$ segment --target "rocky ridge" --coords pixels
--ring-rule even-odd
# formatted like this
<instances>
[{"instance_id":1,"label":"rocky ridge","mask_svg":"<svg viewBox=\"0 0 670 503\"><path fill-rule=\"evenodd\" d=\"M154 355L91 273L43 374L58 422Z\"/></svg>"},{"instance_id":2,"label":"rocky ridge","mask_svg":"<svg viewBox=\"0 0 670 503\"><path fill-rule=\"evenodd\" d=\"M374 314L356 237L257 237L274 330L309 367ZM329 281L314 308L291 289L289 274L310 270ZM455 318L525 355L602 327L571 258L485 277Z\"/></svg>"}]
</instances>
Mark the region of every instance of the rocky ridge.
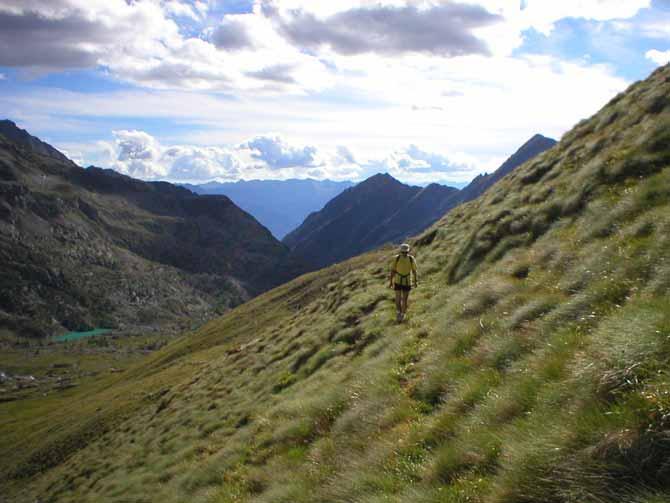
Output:
<instances>
[{"instance_id":1,"label":"rocky ridge","mask_svg":"<svg viewBox=\"0 0 670 503\"><path fill-rule=\"evenodd\" d=\"M433 183L424 188L405 185L388 174L378 174L343 192L327 204L322 210L312 213L302 224L283 239L283 243L290 247L293 255L307 262L314 268L320 268L354 256L389 242L398 243L423 231L456 206L477 198L502 178L527 161L554 146L557 142L541 135L535 135L493 173L480 175L462 190Z\"/></svg>"}]
</instances>

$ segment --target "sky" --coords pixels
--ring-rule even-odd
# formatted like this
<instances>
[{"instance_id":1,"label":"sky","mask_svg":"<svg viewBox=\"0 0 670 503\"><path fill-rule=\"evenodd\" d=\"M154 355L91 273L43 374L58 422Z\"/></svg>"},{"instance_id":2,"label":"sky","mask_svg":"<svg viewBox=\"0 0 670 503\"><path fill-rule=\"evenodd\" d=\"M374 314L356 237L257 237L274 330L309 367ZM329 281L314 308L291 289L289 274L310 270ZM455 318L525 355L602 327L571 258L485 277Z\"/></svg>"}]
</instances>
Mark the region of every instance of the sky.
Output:
<instances>
[{"instance_id":1,"label":"sky","mask_svg":"<svg viewBox=\"0 0 670 503\"><path fill-rule=\"evenodd\" d=\"M536 132L558 139L576 123L593 114L617 94L670 60L670 0L189 0L0 0L0 114L60 149L80 165L107 167L140 179L195 183L257 179L309 178L358 181L378 172L387 172L404 182L424 185L432 182L462 186L480 173L493 171Z\"/></svg>"}]
</instances>

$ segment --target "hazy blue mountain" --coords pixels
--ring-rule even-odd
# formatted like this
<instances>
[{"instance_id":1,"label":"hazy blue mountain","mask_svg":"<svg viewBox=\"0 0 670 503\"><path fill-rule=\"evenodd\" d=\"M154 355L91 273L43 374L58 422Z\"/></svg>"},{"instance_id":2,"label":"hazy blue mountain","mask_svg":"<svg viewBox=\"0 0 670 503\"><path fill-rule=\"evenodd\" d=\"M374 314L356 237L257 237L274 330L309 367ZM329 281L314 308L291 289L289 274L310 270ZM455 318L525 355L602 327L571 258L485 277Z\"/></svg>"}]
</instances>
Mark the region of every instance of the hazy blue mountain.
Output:
<instances>
[{"instance_id":1,"label":"hazy blue mountain","mask_svg":"<svg viewBox=\"0 0 670 503\"><path fill-rule=\"evenodd\" d=\"M329 180L311 180L289 179L291 180L257 180L226 183L211 182L200 185L183 185L198 194L213 194L226 195L237 205L254 216L258 221L269 229L276 238L281 239L287 234L301 224L309 214L320 209L329 201L354 184L348 181L342 182L337 182Z\"/></svg>"}]
</instances>

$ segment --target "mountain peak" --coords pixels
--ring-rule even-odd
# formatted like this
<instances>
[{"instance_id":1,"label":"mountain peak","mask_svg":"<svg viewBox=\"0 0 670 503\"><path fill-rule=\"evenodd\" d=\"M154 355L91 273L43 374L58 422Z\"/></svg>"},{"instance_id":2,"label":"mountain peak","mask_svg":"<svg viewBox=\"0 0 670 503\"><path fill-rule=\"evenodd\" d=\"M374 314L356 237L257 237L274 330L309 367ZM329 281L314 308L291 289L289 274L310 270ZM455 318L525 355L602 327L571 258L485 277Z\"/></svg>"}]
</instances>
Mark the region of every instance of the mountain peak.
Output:
<instances>
[{"instance_id":1,"label":"mountain peak","mask_svg":"<svg viewBox=\"0 0 670 503\"><path fill-rule=\"evenodd\" d=\"M65 155L50 145L31 135L25 130L18 127L15 122L5 118L5 120L0 120L0 135L4 136L10 142L30 152L42 155L65 162L71 162Z\"/></svg>"},{"instance_id":2,"label":"mountain peak","mask_svg":"<svg viewBox=\"0 0 670 503\"><path fill-rule=\"evenodd\" d=\"M391 182L402 183L396 179L388 173L378 173L371 176L362 182L360 184L367 183L378 183Z\"/></svg>"},{"instance_id":3,"label":"mountain peak","mask_svg":"<svg viewBox=\"0 0 670 503\"><path fill-rule=\"evenodd\" d=\"M393 188L393 190L400 190L406 188L412 188L417 190L420 188L403 183L388 173L377 173L362 181L350 189L356 192L363 190L375 190L385 188Z\"/></svg>"},{"instance_id":4,"label":"mountain peak","mask_svg":"<svg viewBox=\"0 0 670 503\"><path fill-rule=\"evenodd\" d=\"M540 150L543 151L548 149L552 147L557 144L557 141L553 139L538 133L534 135L525 143L520 148L515 155L525 152L529 150L534 151Z\"/></svg>"}]
</instances>

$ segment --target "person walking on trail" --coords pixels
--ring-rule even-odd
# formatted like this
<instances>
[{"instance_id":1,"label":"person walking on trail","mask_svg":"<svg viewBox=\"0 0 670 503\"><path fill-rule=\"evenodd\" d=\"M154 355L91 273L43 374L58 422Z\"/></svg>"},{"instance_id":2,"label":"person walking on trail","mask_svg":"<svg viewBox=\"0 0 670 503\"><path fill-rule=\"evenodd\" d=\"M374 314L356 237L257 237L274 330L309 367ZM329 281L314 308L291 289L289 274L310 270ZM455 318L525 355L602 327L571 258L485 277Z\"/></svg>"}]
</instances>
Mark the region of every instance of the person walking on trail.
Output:
<instances>
[{"instance_id":1,"label":"person walking on trail","mask_svg":"<svg viewBox=\"0 0 670 503\"><path fill-rule=\"evenodd\" d=\"M396 297L397 322L401 322L405 319L408 303L408 299L411 288L418 286L418 276L415 258L409 254L411 247L407 244L400 245L400 253L394 257L390 265L389 287L394 289Z\"/></svg>"}]
</instances>

